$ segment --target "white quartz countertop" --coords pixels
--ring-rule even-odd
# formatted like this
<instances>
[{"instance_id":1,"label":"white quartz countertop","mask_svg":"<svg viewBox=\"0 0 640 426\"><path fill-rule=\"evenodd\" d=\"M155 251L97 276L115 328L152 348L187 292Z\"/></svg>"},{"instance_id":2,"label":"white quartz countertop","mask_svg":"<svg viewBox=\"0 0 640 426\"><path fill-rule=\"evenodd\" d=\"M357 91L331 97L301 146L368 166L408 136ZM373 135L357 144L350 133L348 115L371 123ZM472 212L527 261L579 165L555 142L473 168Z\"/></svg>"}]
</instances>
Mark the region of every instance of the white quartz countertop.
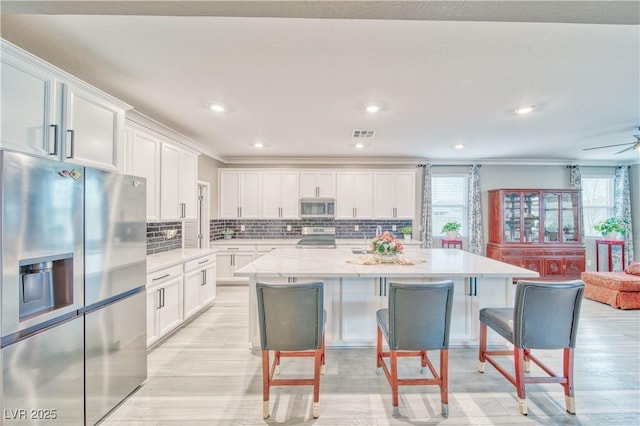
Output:
<instances>
[{"instance_id":1,"label":"white quartz countertop","mask_svg":"<svg viewBox=\"0 0 640 426\"><path fill-rule=\"evenodd\" d=\"M252 245L294 245L303 237L299 236L300 237L285 239L242 239L216 240L211 242L212 247L219 246ZM336 239L336 246L350 245L360 247L364 246L364 239ZM421 245L421 240L399 240L406 245ZM372 238L367 238L368 243Z\"/></svg>"},{"instance_id":2,"label":"white quartz countertop","mask_svg":"<svg viewBox=\"0 0 640 426\"><path fill-rule=\"evenodd\" d=\"M216 253L216 248L202 249L190 248L192 249L181 249L173 250L152 254L147 256L147 273L152 273L164 268L174 266L181 263L211 254Z\"/></svg>"},{"instance_id":3,"label":"white quartz countertop","mask_svg":"<svg viewBox=\"0 0 640 426\"><path fill-rule=\"evenodd\" d=\"M255 260L251 263L235 271L235 275L241 277L390 277L435 277L448 278L471 277L539 277L536 272L457 249L430 249L408 248L403 255L405 259L424 262L413 265L387 264L363 265L348 263L348 259L355 259L364 255L353 254L350 248L322 249L299 249L283 248L274 250Z\"/></svg>"}]
</instances>

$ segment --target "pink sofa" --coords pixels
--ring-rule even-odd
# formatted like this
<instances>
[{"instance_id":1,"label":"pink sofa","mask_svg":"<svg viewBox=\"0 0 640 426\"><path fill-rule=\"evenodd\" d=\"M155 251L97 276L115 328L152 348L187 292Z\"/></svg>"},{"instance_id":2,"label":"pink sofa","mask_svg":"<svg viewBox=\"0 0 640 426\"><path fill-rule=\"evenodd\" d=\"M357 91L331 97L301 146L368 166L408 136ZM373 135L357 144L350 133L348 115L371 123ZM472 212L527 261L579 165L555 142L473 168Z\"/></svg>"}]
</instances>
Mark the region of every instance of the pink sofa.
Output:
<instances>
[{"instance_id":1,"label":"pink sofa","mask_svg":"<svg viewBox=\"0 0 640 426\"><path fill-rule=\"evenodd\" d=\"M611 305L613 307L623 309L640 309L640 276L634 273L624 272L582 272L581 277L585 285L584 297L600 302ZM632 264L626 271L635 271Z\"/></svg>"}]
</instances>

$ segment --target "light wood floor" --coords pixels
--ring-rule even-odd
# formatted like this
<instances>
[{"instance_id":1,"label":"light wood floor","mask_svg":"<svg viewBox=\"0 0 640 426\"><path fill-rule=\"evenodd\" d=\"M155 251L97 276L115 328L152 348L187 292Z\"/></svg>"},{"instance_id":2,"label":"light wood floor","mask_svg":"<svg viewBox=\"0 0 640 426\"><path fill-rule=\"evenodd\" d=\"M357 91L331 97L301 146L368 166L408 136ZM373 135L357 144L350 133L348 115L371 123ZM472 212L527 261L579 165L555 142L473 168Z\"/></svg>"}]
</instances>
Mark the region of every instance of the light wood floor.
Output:
<instances>
[{"instance_id":1,"label":"light wood floor","mask_svg":"<svg viewBox=\"0 0 640 426\"><path fill-rule=\"evenodd\" d=\"M575 388L577 416L565 413L563 389L558 384L528 385L529 415L524 417L518 412L514 387L488 364L484 374L477 373L477 349L450 349L449 419L440 417L439 390L434 386L400 387L400 414L393 416L390 390L385 378L375 374L375 349L327 349L327 374L322 377L320 393L320 419L311 418L312 387L302 386L272 388L270 419L262 420L261 358L259 352L247 349L248 321L248 287L218 287L218 295L212 307L149 354L149 378L143 386L103 421L103 426L161 425L263 425L267 424L362 425L507 425L519 424L570 425L640 425L640 311L622 311L588 300L583 302L575 364ZM281 374L311 371L311 360L284 359ZM560 351L538 351L539 357L557 371L561 371ZM402 365L401 374L417 372L417 365Z\"/></svg>"}]
</instances>

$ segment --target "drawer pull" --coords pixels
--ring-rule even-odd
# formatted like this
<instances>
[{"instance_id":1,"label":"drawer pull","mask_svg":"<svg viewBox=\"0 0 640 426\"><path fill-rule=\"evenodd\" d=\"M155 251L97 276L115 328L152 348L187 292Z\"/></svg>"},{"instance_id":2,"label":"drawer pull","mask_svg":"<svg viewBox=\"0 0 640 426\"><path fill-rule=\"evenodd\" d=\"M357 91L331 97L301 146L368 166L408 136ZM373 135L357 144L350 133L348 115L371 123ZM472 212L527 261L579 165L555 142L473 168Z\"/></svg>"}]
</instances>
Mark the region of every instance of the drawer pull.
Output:
<instances>
[{"instance_id":1,"label":"drawer pull","mask_svg":"<svg viewBox=\"0 0 640 426\"><path fill-rule=\"evenodd\" d=\"M203 264L209 261L209 259L204 259L206 260L203 260L197 263L199 264Z\"/></svg>"},{"instance_id":2,"label":"drawer pull","mask_svg":"<svg viewBox=\"0 0 640 426\"><path fill-rule=\"evenodd\" d=\"M162 279L170 276L170 274L168 273L159 277L153 278L152 281L154 281Z\"/></svg>"}]
</instances>

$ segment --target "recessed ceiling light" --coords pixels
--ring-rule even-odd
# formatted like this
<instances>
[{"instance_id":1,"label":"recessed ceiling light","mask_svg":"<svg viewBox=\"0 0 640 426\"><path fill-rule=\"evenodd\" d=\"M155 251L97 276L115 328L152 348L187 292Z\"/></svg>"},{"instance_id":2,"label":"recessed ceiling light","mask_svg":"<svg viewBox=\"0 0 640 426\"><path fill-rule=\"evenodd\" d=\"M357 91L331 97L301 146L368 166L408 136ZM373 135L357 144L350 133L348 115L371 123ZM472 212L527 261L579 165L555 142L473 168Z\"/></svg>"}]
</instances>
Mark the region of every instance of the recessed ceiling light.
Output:
<instances>
[{"instance_id":1,"label":"recessed ceiling light","mask_svg":"<svg viewBox=\"0 0 640 426\"><path fill-rule=\"evenodd\" d=\"M259 149L264 147L264 144L261 142L256 142L252 145L254 145L254 147Z\"/></svg>"},{"instance_id":2,"label":"recessed ceiling light","mask_svg":"<svg viewBox=\"0 0 640 426\"><path fill-rule=\"evenodd\" d=\"M363 149L365 145L362 143L357 143L355 146L356 149Z\"/></svg>"},{"instance_id":3,"label":"recessed ceiling light","mask_svg":"<svg viewBox=\"0 0 640 426\"><path fill-rule=\"evenodd\" d=\"M460 150L464 149L465 145L466 144L456 144L455 146L454 144L454 149L459 150Z\"/></svg>"},{"instance_id":4,"label":"recessed ceiling light","mask_svg":"<svg viewBox=\"0 0 640 426\"><path fill-rule=\"evenodd\" d=\"M212 104L210 107L212 111L217 112L224 112L225 110L225 109L222 105L216 104Z\"/></svg>"},{"instance_id":5,"label":"recessed ceiling light","mask_svg":"<svg viewBox=\"0 0 640 426\"><path fill-rule=\"evenodd\" d=\"M373 104L366 107L366 111L369 113L375 113L379 111L380 109L381 108L377 105L373 105Z\"/></svg>"},{"instance_id":6,"label":"recessed ceiling light","mask_svg":"<svg viewBox=\"0 0 640 426\"><path fill-rule=\"evenodd\" d=\"M535 106L531 105L532 106L526 106L519 108L515 110L515 113L520 114L526 114L531 112L534 110Z\"/></svg>"}]
</instances>

